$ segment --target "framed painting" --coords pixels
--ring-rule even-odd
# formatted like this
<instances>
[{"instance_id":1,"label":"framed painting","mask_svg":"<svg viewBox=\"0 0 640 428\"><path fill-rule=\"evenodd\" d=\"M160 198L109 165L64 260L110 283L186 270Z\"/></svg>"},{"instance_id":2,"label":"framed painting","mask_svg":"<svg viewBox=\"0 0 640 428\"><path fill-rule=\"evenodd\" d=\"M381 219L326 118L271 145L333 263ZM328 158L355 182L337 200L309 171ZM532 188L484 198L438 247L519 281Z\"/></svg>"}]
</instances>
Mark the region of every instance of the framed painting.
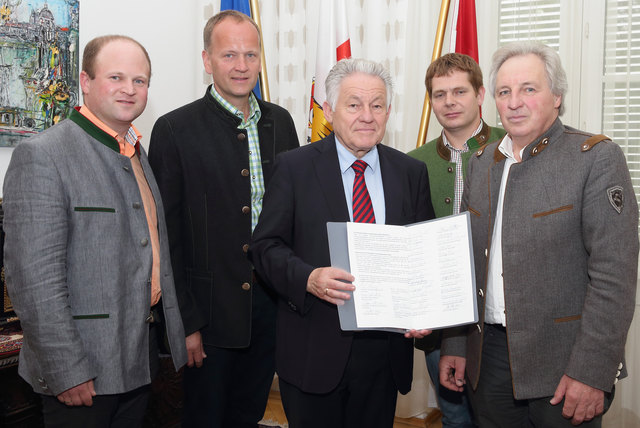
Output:
<instances>
[{"instance_id":1,"label":"framed painting","mask_svg":"<svg viewBox=\"0 0 640 428\"><path fill-rule=\"evenodd\" d=\"M78 28L79 14L79 0L0 0L0 147L11 147L17 145L20 141L53 125L66 117L70 111L78 102L79 50Z\"/></svg>"}]
</instances>

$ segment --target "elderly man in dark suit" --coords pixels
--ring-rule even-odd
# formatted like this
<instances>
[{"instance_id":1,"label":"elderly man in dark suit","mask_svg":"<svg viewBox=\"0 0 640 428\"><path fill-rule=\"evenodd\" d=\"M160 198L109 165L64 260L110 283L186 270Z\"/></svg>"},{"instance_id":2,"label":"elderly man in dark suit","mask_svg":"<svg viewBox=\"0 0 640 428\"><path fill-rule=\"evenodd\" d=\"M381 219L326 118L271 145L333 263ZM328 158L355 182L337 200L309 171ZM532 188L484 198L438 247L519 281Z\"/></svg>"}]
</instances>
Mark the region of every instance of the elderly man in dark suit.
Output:
<instances>
[{"instance_id":1,"label":"elderly man in dark suit","mask_svg":"<svg viewBox=\"0 0 640 428\"><path fill-rule=\"evenodd\" d=\"M176 370L186 362L183 326L180 317L169 255L169 245L160 194L136 129L132 124L146 106L151 67L147 52L137 41L125 36L104 36L91 40L85 48L80 79L85 104L73 111L68 119L20 144L14 151L4 182L4 212L6 280L13 303L24 330L24 344L20 354L19 373L41 396L46 427L138 427L142 424L152 379L158 367L157 322L163 313L168 341Z\"/></svg>"},{"instance_id":2,"label":"elderly man in dark suit","mask_svg":"<svg viewBox=\"0 0 640 428\"><path fill-rule=\"evenodd\" d=\"M602 414L611 402L615 382L625 376L624 348L635 305L638 247L638 208L625 158L620 147L603 135L595 136L566 126L560 121L567 84L558 54L551 48L536 42L518 42L501 48L494 54L490 82L498 110L508 136L479 150L469 164L462 205L471 215L480 320L462 335L448 337L443 341L440 374L441 383L453 390L462 390L465 370L472 387L471 399L480 427L562 427L581 424L600 427Z\"/></svg>"},{"instance_id":3,"label":"elderly man in dark suit","mask_svg":"<svg viewBox=\"0 0 640 428\"><path fill-rule=\"evenodd\" d=\"M413 352L410 337L425 335L428 331L412 331L403 336L398 333L341 331L336 306L348 299L354 277L345 271L330 267L326 225L328 221L361 221L401 225L434 218L425 164L381 144L390 110L392 85L388 72L378 63L357 59L338 61L326 79L327 101L322 107L335 132L321 141L278 156L272 180L265 195L264 206L250 249L250 256L258 273L277 291L279 298L276 363L284 407L291 427L392 427L397 393L406 393L411 387Z\"/></svg>"}]
</instances>

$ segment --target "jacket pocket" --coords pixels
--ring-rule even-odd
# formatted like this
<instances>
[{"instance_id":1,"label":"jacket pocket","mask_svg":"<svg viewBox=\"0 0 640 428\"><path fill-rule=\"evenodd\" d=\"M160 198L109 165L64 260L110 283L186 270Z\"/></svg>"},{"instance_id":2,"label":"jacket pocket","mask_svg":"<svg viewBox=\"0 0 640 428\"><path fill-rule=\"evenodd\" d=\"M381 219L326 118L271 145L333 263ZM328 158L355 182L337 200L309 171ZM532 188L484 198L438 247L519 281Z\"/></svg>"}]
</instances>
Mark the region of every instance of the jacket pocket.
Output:
<instances>
[{"instance_id":1,"label":"jacket pocket","mask_svg":"<svg viewBox=\"0 0 640 428\"><path fill-rule=\"evenodd\" d=\"M533 218L537 218L546 216L562 212L569 211L573 209L573 205L571 204L572 205L567 205L563 206L547 211L536 213L535 212L532 216Z\"/></svg>"},{"instance_id":2,"label":"jacket pocket","mask_svg":"<svg viewBox=\"0 0 640 428\"><path fill-rule=\"evenodd\" d=\"M581 314L576 314L578 315L567 316L558 318L554 318L554 323L562 323L567 322L580 320L581 318Z\"/></svg>"},{"instance_id":3,"label":"jacket pocket","mask_svg":"<svg viewBox=\"0 0 640 428\"><path fill-rule=\"evenodd\" d=\"M72 318L75 319L79 320L86 319L105 319L109 318L109 314L83 314L81 315L73 315Z\"/></svg>"},{"instance_id":4,"label":"jacket pocket","mask_svg":"<svg viewBox=\"0 0 640 428\"><path fill-rule=\"evenodd\" d=\"M115 208L105 207L94 207L76 206L78 207L74 207L74 211L79 212L97 212L114 213L116 212Z\"/></svg>"},{"instance_id":5,"label":"jacket pocket","mask_svg":"<svg viewBox=\"0 0 640 428\"><path fill-rule=\"evenodd\" d=\"M467 207L467 210L471 213L478 217L482 217L481 213L476 210L472 207L468 206L470 207Z\"/></svg>"}]
</instances>

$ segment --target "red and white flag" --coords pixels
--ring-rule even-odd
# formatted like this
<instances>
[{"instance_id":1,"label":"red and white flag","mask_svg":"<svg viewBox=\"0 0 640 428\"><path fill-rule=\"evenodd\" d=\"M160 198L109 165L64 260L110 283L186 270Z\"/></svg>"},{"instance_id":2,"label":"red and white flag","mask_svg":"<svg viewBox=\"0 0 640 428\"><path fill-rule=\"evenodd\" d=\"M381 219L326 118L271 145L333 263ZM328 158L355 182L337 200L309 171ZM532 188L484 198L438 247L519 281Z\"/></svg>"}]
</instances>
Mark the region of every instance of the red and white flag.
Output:
<instances>
[{"instance_id":1,"label":"red and white flag","mask_svg":"<svg viewBox=\"0 0 640 428\"><path fill-rule=\"evenodd\" d=\"M330 0L322 2L319 18L315 73L312 84L308 129L308 142L315 142L332 133L332 127L325 119L322 109L323 104L326 99L325 80L330 70L339 60L351 57L351 51L345 4L344 0Z\"/></svg>"},{"instance_id":2,"label":"red and white flag","mask_svg":"<svg viewBox=\"0 0 640 428\"><path fill-rule=\"evenodd\" d=\"M476 17L475 0L457 0L454 6L454 13L452 23L455 23L455 27L452 30L451 35L450 52L462 53L470 56L477 62L479 62L478 50Z\"/></svg>"}]
</instances>

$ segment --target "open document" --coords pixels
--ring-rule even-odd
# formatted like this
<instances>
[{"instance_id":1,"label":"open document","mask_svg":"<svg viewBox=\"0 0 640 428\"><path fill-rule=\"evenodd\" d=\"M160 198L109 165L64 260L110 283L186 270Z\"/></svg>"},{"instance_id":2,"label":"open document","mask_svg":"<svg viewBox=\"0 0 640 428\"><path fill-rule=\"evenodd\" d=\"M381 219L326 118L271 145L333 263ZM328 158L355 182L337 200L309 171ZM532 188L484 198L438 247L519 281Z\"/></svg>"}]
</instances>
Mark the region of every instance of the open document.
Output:
<instances>
[{"instance_id":1,"label":"open document","mask_svg":"<svg viewBox=\"0 0 640 428\"><path fill-rule=\"evenodd\" d=\"M357 223L327 223L331 261L332 266L349 271L355 278L355 290L344 306L338 306L342 330L380 330L403 331L409 329L436 329L477 322L478 318L476 302L475 283L469 214L465 213L420 223L404 226Z\"/></svg>"}]
</instances>

